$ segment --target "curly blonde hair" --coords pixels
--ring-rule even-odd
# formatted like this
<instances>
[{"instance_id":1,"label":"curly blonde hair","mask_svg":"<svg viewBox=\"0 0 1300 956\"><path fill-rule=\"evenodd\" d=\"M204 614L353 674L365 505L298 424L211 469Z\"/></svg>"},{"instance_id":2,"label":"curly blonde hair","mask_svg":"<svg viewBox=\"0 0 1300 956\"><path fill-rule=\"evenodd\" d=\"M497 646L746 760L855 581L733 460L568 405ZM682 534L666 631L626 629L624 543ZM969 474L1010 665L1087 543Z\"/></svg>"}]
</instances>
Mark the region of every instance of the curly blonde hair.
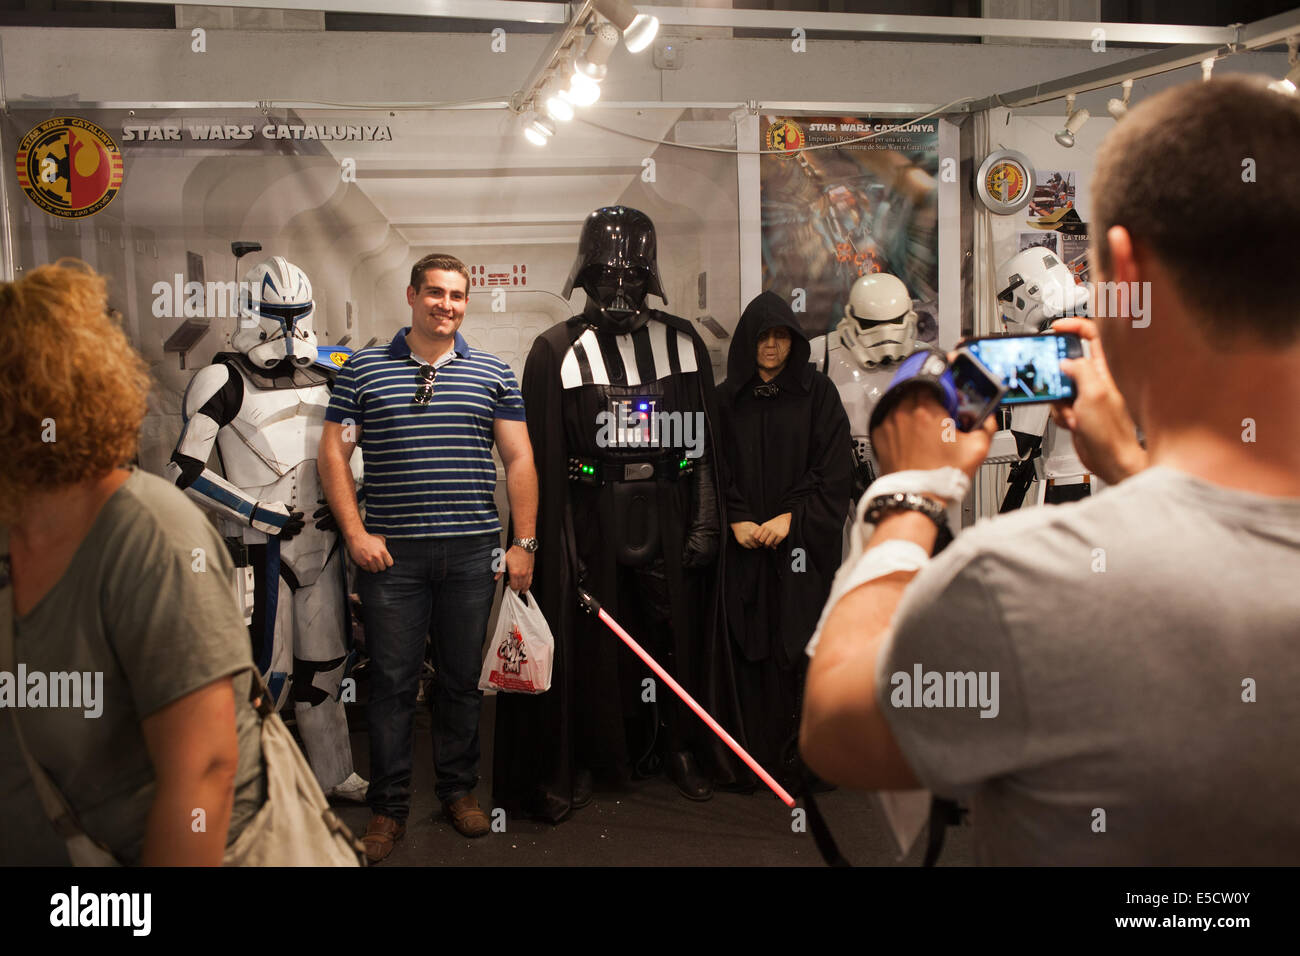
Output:
<instances>
[{"instance_id":1,"label":"curly blonde hair","mask_svg":"<svg viewBox=\"0 0 1300 956\"><path fill-rule=\"evenodd\" d=\"M107 282L80 259L60 259L56 264L38 267L16 282L0 283L0 462L0 519L11 520L31 493L95 479L134 459L150 381L146 364L129 343L117 320L107 314Z\"/></svg>"}]
</instances>

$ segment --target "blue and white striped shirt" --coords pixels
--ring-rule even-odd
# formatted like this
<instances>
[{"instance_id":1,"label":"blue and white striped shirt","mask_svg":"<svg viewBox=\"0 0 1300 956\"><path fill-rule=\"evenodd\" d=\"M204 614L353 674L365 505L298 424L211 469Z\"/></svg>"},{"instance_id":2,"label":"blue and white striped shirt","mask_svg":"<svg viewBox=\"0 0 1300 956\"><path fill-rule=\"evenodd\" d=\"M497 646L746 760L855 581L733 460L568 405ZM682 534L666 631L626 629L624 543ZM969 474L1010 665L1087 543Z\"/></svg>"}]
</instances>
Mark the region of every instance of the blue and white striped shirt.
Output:
<instances>
[{"instance_id":1,"label":"blue and white striped shirt","mask_svg":"<svg viewBox=\"0 0 1300 956\"><path fill-rule=\"evenodd\" d=\"M366 531L396 538L457 536L501 532L494 496L496 471L492 455L494 419L525 421L523 401L514 374L506 363L488 352L471 348L458 332L449 361L438 362L430 403L424 406L414 405L421 365L405 342L409 328L401 330L389 345L359 349L339 370L325 420L359 427L364 464Z\"/></svg>"}]
</instances>

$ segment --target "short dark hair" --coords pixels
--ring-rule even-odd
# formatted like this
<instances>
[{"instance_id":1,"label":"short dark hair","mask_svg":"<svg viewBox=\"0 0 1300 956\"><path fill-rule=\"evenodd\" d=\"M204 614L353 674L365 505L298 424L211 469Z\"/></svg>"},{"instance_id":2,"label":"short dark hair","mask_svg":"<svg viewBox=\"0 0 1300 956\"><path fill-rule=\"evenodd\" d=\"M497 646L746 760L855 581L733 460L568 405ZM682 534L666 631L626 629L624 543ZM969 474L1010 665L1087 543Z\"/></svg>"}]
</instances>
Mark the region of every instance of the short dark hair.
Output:
<instances>
[{"instance_id":1,"label":"short dark hair","mask_svg":"<svg viewBox=\"0 0 1300 956\"><path fill-rule=\"evenodd\" d=\"M434 253L425 256L415 263L411 271L410 286L418 292L423 284L427 271L436 270L457 272L466 279L466 292L468 292L470 283L469 271L463 262L457 258L448 254Z\"/></svg>"},{"instance_id":2,"label":"short dark hair","mask_svg":"<svg viewBox=\"0 0 1300 956\"><path fill-rule=\"evenodd\" d=\"M1268 77L1232 76L1173 87L1140 102L1107 136L1098 153L1092 184L1094 254L1101 272L1109 276L1112 265L1105 232L1114 224L1127 228L1137 246L1145 247L1167 270L1207 331L1211 324L1221 340L1289 345L1300 337L1300 272L1294 237L1300 218L1300 99L1267 89Z\"/></svg>"}]
</instances>

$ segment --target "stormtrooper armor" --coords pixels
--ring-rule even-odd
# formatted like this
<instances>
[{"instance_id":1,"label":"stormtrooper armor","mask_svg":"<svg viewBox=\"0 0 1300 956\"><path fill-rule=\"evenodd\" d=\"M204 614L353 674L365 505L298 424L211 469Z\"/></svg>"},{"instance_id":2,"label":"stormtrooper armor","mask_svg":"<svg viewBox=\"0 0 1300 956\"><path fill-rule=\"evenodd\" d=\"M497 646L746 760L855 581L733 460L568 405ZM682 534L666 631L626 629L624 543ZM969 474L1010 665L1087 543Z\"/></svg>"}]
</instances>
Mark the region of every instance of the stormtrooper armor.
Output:
<instances>
[{"instance_id":1,"label":"stormtrooper armor","mask_svg":"<svg viewBox=\"0 0 1300 956\"><path fill-rule=\"evenodd\" d=\"M334 369L349 355L347 349L332 349L322 361L312 329L314 306L310 281L302 269L277 256L254 267L246 276L239 329L230 338L237 352L219 354L212 364L197 371L184 394L184 426L165 474L200 504L216 514L237 566L240 598L253 641L254 658L280 708L292 689L295 717L312 767L325 793L363 800L366 782L354 773L347 724L340 688L348 653L344 555L326 512L315 462ZM206 467L215 443L225 477ZM322 521L303 521L303 512L317 512Z\"/></svg>"},{"instance_id":2,"label":"stormtrooper armor","mask_svg":"<svg viewBox=\"0 0 1300 956\"><path fill-rule=\"evenodd\" d=\"M869 439L868 425L872 411L892 379L899 362L917 349L918 318L904 283L892 274L876 273L860 277L854 284L843 316L834 331L810 340L810 363L834 381L849 419L855 458L854 500L858 498L876 477Z\"/></svg>"},{"instance_id":3,"label":"stormtrooper armor","mask_svg":"<svg viewBox=\"0 0 1300 956\"><path fill-rule=\"evenodd\" d=\"M1009 426L995 435L985 464L1012 464L1011 486L1000 510L1004 512L1020 508L1031 481L1039 481L1035 503L1066 501L1086 496L1098 479L1090 476L1075 454L1071 435L1051 422L1049 403L1014 406L1010 409ZM997 270L998 299L1003 332L1009 335L1033 335L1049 330L1054 319L1070 316L1087 316L1089 305L1089 288L1076 283L1070 270L1048 249L1033 246L1008 259Z\"/></svg>"}]
</instances>

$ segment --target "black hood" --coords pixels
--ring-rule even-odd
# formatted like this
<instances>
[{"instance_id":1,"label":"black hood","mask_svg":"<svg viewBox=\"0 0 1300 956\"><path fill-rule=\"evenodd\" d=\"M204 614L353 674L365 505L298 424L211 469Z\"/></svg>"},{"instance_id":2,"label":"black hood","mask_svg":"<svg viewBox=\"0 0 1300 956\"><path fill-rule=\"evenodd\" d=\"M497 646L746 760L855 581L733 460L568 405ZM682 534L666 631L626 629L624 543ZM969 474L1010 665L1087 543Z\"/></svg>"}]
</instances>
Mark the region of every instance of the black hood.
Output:
<instances>
[{"instance_id":1,"label":"black hood","mask_svg":"<svg viewBox=\"0 0 1300 956\"><path fill-rule=\"evenodd\" d=\"M779 326L785 326L791 330L791 349L788 361L776 379L782 386L806 389L811 370L809 366L810 345L790 307L781 297L770 291L765 291L751 301L744 311L734 332L728 355L726 385L734 392L742 387L757 374L757 347L759 339L766 330Z\"/></svg>"}]
</instances>

